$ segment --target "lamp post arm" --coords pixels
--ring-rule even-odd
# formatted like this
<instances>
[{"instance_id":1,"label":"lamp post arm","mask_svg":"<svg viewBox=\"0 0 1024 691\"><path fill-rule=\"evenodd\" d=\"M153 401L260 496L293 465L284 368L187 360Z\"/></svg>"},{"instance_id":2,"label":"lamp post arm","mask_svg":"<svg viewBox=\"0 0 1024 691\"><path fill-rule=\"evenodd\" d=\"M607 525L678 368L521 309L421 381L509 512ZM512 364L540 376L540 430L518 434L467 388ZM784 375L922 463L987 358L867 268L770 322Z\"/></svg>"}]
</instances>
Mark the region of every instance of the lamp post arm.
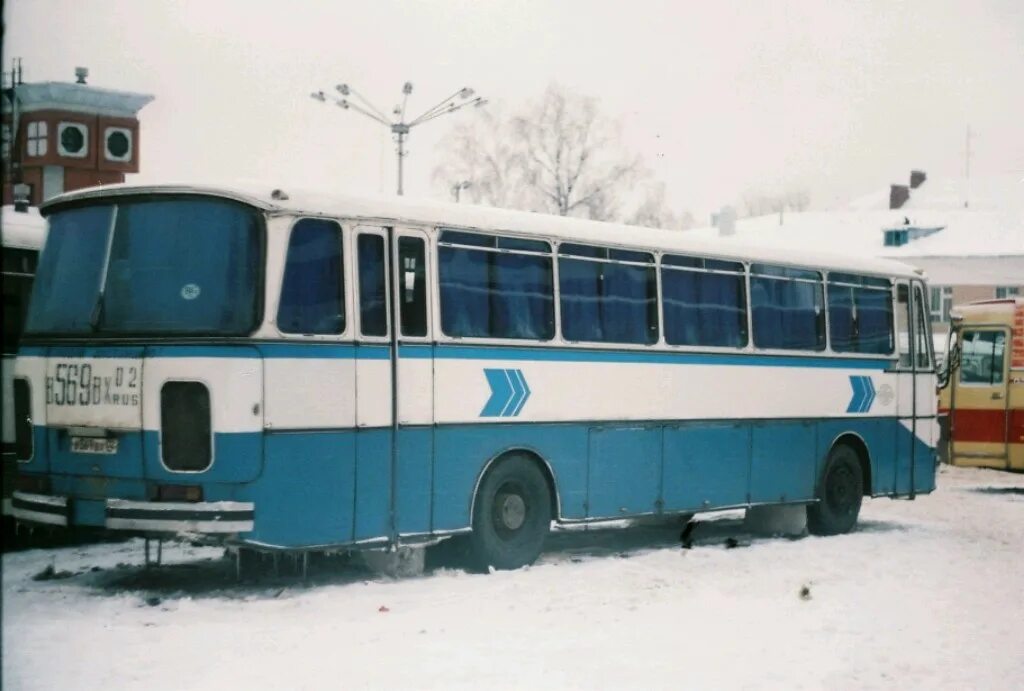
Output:
<instances>
[{"instance_id":1,"label":"lamp post arm","mask_svg":"<svg viewBox=\"0 0 1024 691\"><path fill-rule=\"evenodd\" d=\"M409 124L416 124L425 120L429 116L435 115L435 111L447 112L447 109L441 109L464 90L460 89L452 94L429 109L425 111Z\"/></svg>"},{"instance_id":2,"label":"lamp post arm","mask_svg":"<svg viewBox=\"0 0 1024 691\"><path fill-rule=\"evenodd\" d=\"M336 102L340 107L354 111L382 124L390 128L392 123L385 119L348 100L340 100Z\"/></svg>"},{"instance_id":3,"label":"lamp post arm","mask_svg":"<svg viewBox=\"0 0 1024 691\"><path fill-rule=\"evenodd\" d=\"M369 101L368 99L355 89L349 86L348 89L350 93L361 101L367 109L371 111L379 117L377 118L387 121L387 116Z\"/></svg>"},{"instance_id":4,"label":"lamp post arm","mask_svg":"<svg viewBox=\"0 0 1024 691\"><path fill-rule=\"evenodd\" d=\"M453 113L470 105L483 105L483 99L479 98L441 110L427 117L422 117L410 124L410 126L422 124L447 114Z\"/></svg>"}]
</instances>

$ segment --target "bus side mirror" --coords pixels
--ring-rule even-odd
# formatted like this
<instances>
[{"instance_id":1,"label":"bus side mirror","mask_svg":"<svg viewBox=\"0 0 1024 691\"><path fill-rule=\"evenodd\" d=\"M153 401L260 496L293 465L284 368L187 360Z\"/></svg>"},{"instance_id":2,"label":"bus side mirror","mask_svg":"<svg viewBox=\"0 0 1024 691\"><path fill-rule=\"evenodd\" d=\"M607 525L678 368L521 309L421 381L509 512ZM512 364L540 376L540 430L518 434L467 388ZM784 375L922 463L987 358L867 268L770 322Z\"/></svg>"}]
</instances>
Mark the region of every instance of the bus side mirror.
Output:
<instances>
[{"instance_id":1,"label":"bus side mirror","mask_svg":"<svg viewBox=\"0 0 1024 691\"><path fill-rule=\"evenodd\" d=\"M959 368L961 351L958 334L959 332L955 329L951 329L947 341L946 356L942 371L938 372L938 390L946 388L949 384L955 371Z\"/></svg>"}]
</instances>

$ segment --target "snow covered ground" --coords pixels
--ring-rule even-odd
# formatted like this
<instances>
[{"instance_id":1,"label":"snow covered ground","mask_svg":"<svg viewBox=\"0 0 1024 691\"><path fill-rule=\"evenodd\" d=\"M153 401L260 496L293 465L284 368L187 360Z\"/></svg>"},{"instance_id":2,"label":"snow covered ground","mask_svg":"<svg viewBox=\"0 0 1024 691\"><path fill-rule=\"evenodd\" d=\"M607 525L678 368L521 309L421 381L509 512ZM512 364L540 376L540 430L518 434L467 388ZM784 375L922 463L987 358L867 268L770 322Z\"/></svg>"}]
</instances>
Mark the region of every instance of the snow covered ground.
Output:
<instances>
[{"instance_id":1,"label":"snow covered ground","mask_svg":"<svg viewBox=\"0 0 1024 691\"><path fill-rule=\"evenodd\" d=\"M1024 684L1024 476L984 470L942 468L937 493L913 501L866 501L857 533L833 538L752 538L734 514L698 526L692 550L680 549L677 528L578 531L556 533L538 565L519 571L477 576L451 567L432 568L422 577L394 580L334 562L315 562L309 580L269 575L254 583L237 584L220 550L179 546L165 549L165 568L144 571L141 541L6 554L3 558L3 687L7 689L358 688L892 688L1011 689ZM49 565L64 579L32 580Z\"/></svg>"}]
</instances>

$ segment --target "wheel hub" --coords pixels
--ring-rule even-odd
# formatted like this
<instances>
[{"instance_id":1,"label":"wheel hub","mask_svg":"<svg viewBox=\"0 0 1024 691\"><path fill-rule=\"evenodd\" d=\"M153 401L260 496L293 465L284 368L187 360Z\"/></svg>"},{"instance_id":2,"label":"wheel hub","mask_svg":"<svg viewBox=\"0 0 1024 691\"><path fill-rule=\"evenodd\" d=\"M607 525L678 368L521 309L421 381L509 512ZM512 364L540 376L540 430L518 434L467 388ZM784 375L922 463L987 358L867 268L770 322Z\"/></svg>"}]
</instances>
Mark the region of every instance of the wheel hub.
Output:
<instances>
[{"instance_id":1,"label":"wheel hub","mask_svg":"<svg viewBox=\"0 0 1024 691\"><path fill-rule=\"evenodd\" d=\"M517 494L499 494L496 498L495 505L497 510L496 517L499 521L502 527L508 530L517 530L524 524L526 517L526 505L522 497Z\"/></svg>"}]
</instances>

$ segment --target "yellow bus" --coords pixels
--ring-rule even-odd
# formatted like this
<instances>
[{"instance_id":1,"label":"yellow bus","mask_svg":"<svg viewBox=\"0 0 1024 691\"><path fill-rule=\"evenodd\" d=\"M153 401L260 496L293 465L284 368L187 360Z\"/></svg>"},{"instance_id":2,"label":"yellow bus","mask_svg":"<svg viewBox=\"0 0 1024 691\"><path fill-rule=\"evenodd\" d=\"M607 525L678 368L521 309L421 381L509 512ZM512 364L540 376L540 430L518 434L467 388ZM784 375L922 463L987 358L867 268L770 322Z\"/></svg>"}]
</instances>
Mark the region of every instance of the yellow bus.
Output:
<instances>
[{"instance_id":1,"label":"yellow bus","mask_svg":"<svg viewBox=\"0 0 1024 691\"><path fill-rule=\"evenodd\" d=\"M971 466L1024 471L1024 297L977 302L954 308L947 360L945 381L940 391L939 412L945 419L943 424L944 450L950 463L960 466Z\"/></svg>"}]
</instances>

